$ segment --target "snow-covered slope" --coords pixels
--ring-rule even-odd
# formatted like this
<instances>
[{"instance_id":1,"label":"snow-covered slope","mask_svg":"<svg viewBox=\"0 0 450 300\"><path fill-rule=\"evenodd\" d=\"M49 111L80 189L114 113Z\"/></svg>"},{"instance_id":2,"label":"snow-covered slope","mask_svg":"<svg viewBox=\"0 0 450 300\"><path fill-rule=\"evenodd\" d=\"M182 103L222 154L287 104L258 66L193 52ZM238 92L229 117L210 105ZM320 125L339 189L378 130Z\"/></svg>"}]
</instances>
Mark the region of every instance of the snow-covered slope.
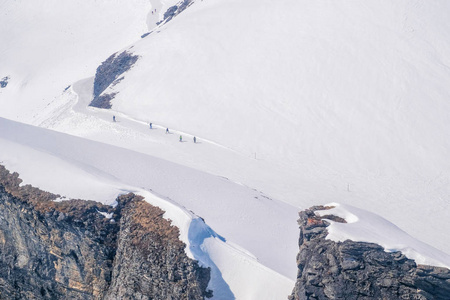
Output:
<instances>
[{"instance_id":1,"label":"snow-covered slope","mask_svg":"<svg viewBox=\"0 0 450 300\"><path fill-rule=\"evenodd\" d=\"M116 1L78 1L74 0L62 1L53 0L37 1L21 0L17 1L1 0L0 35L0 78L10 76L8 87L0 90L0 104L2 108L2 116L30 123L42 110L70 84L95 72L97 65L113 52L135 41L142 34L148 31L147 16L151 9L151 3L146 0Z\"/></svg>"},{"instance_id":2,"label":"snow-covered slope","mask_svg":"<svg viewBox=\"0 0 450 300\"><path fill-rule=\"evenodd\" d=\"M358 3L327 1L286 1L282 3L248 0L243 3L239 1L198 1L158 31L135 43L131 51L141 57L120 83L104 92L119 92L112 102L114 111L142 122L150 122L210 141L231 150L232 155L207 155L202 151L194 152L175 146L170 150L148 147L142 151L229 178L263 190L274 197L298 206L308 206L319 202L338 201L369 209L388 218L415 236L444 250L450 248L450 240L434 232L450 230L447 219L450 172L450 131L449 78L450 26L446 16L449 4L445 0L426 3L422 1L366 1ZM88 134L56 124L49 127L97 139L98 132ZM424 216L434 215L440 222L430 223ZM125 148L127 143L110 141Z\"/></svg>"},{"instance_id":3,"label":"snow-covered slope","mask_svg":"<svg viewBox=\"0 0 450 300\"><path fill-rule=\"evenodd\" d=\"M267 296L271 299L287 296L291 290L295 279L298 227L294 226L297 216L297 208L268 198L261 192L231 182L227 179L215 176L136 152L19 123L0 118L0 141L1 145L0 162L9 169L19 172L25 183L30 183L43 189L55 192L66 198L92 199L113 205L116 195L129 192L139 193L148 201L166 210L166 217L170 219L180 228L181 238L189 247L187 251L191 256L212 269L210 288L215 290L216 299L232 299L233 295L239 299L260 299ZM197 216L202 217L208 225L204 224ZM254 277L251 281L248 276Z\"/></svg>"},{"instance_id":4,"label":"snow-covered slope","mask_svg":"<svg viewBox=\"0 0 450 300\"><path fill-rule=\"evenodd\" d=\"M75 1L60 2L43 0L38 4L21 1L3 1L0 22L0 78L10 76L8 87L0 89L0 116L53 129L126 149L90 143L81 138L78 143L90 145L80 160L85 176L79 176L81 186L84 179L99 175L97 188L93 186L83 197L96 198L103 191L109 191L108 198L122 188L151 189L163 199L170 199L205 218L207 224L226 239L250 251L264 265L294 280L295 265L275 257L281 252L294 253L296 235L295 212L301 208L325 202L337 202L368 210L389 220L409 234L449 254L450 240L445 233L449 231L450 159L450 85L450 23L447 16L449 1L318 1L288 0L277 3L265 0L197 0L178 16L143 39L139 36L150 30L174 1L97 1L88 7ZM104 92L117 92L110 111L86 107L91 99L95 68L112 53L125 49L141 57L121 81ZM9 145L8 163L31 183L46 186L35 168L19 168L26 158L23 142L14 137L13 123L8 123L2 146ZM65 164L74 160L54 150L69 141L56 139L57 145L48 141L53 159ZM387 238L397 234L394 226L382 227L385 222L362 212L362 219L375 220L375 227L392 229ZM58 183L52 191L68 195L76 189ZM210 255L217 265L230 266L229 261L221 260L212 249ZM112 155L109 160L96 160L93 153ZM46 143L33 144L26 149L41 149ZM286 248L262 247L261 241ZM285 230L280 236L288 243L270 240ZM270 222L264 222L269 211L275 214ZM432 257L430 250L422 247L423 255ZM364 226L363 222L357 222L351 227ZM122 167L131 172L120 175ZM194 135L200 143L191 143ZM112 114L119 121L112 124ZM172 134L163 133L168 126ZM186 142L178 142L179 134ZM444 262L447 254L439 255Z\"/></svg>"},{"instance_id":5,"label":"snow-covered slope","mask_svg":"<svg viewBox=\"0 0 450 300\"><path fill-rule=\"evenodd\" d=\"M188 246L187 253L204 265L212 268L210 287L214 292L214 299L284 299L290 292L294 284L296 266L295 259L297 250L298 228L295 224L298 208L283 203L269 198L261 192L233 183L228 180L130 150L71 136L0 118L0 141L1 145L0 162L8 168L19 172L25 183L31 183L43 189L60 193L63 200L69 198L93 199L113 205L115 196L122 193L133 192L140 194L148 201L166 211L165 217L172 220L180 229L180 237ZM366 211L349 206L334 204L338 208L328 211L346 218L350 224L333 224L330 228L330 238L336 240L348 238L379 243L390 251L400 250L418 262L450 267L450 256L413 238L386 220Z\"/></svg>"}]
</instances>

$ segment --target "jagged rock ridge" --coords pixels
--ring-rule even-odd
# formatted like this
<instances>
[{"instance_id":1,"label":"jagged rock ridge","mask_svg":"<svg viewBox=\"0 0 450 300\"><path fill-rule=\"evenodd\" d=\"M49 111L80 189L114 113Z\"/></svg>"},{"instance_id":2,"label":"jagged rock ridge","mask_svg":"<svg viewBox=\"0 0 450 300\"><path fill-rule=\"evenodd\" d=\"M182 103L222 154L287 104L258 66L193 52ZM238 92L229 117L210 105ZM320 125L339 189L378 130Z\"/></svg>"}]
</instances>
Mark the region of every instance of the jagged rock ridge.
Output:
<instances>
[{"instance_id":1,"label":"jagged rock ridge","mask_svg":"<svg viewBox=\"0 0 450 300\"><path fill-rule=\"evenodd\" d=\"M315 214L316 210L328 209L321 206L311 208L299 213L300 236L299 241L300 250L297 257L298 273L295 287L289 299L293 300L304 299L433 299L439 300L450 299L450 270L437 267L418 265L412 260L407 258L400 252L385 252L383 248L377 244L347 240L343 242L335 242L326 239L328 222L323 219L333 217L329 216L321 217ZM344 221L336 217L334 221Z\"/></svg>"},{"instance_id":2,"label":"jagged rock ridge","mask_svg":"<svg viewBox=\"0 0 450 300\"><path fill-rule=\"evenodd\" d=\"M125 77L119 77L131 68L135 64L139 57L126 51L124 51L119 54L115 53L107 59L97 68L94 82L93 99L89 105L95 107L108 109L112 107L110 102L117 93L101 94L111 85L115 85Z\"/></svg>"},{"instance_id":3,"label":"jagged rock ridge","mask_svg":"<svg viewBox=\"0 0 450 300\"><path fill-rule=\"evenodd\" d=\"M142 200L142 198L133 194L124 195L117 198L117 206L112 208L93 201L73 200L53 202L58 196L27 185L20 187L20 180L17 173L10 174L4 167L0 165L0 299L203 299L213 293L206 290L210 276L210 270L200 267L197 262L188 258L184 250L185 244L178 239L179 230L162 217L164 212ZM98 212L109 212L113 216L109 219Z\"/></svg>"}]
</instances>

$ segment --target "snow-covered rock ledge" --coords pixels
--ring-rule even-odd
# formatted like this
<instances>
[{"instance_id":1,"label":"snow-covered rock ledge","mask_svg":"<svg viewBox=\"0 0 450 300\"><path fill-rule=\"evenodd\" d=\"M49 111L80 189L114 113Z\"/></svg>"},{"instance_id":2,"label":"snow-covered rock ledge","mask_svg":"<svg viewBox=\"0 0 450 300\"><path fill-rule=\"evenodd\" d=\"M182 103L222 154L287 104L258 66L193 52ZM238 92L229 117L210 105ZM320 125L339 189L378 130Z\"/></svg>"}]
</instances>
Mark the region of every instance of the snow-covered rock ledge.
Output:
<instances>
[{"instance_id":1,"label":"snow-covered rock ledge","mask_svg":"<svg viewBox=\"0 0 450 300\"><path fill-rule=\"evenodd\" d=\"M450 269L417 264L399 251L393 251L389 252L379 245L374 243L353 241L348 239L344 241L334 241L328 238L330 224L350 225L344 218L329 213L335 206L316 206L299 213L300 236L299 241L300 250L297 257L298 273L296 285L289 299L293 300L302 299L449 299L450 291ZM357 220L357 216L349 214L349 223ZM386 231L386 235L392 234Z\"/></svg>"}]
</instances>

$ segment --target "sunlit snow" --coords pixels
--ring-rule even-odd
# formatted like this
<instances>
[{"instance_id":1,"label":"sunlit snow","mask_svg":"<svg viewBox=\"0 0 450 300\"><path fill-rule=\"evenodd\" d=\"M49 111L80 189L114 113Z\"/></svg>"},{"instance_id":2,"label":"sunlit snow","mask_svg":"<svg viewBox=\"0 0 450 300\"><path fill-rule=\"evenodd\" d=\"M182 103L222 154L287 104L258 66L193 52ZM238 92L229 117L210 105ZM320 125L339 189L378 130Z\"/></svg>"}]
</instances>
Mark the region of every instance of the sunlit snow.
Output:
<instances>
[{"instance_id":1,"label":"sunlit snow","mask_svg":"<svg viewBox=\"0 0 450 300\"><path fill-rule=\"evenodd\" d=\"M189 255L212 267L211 287L215 288L215 299L282 299L291 292L296 275L295 257L298 250L297 212L313 205L336 202L333 212L346 218L349 224L331 224L329 238L335 240L352 239L379 243L389 251L399 250L421 263L449 266L450 157L450 29L448 1L400 0L338 1L198 0L164 26L156 26L167 8L178 2L171 0L96 1L92 2L44 0L34 1L0 1L0 78L8 77L8 85L0 90L0 163L20 174L24 181L65 197L92 199L113 205L117 194L135 192L167 211L165 215L179 227ZM117 92L110 111L89 107L96 68L113 53L125 50L141 57L120 82L108 88L105 93Z\"/></svg>"}]
</instances>

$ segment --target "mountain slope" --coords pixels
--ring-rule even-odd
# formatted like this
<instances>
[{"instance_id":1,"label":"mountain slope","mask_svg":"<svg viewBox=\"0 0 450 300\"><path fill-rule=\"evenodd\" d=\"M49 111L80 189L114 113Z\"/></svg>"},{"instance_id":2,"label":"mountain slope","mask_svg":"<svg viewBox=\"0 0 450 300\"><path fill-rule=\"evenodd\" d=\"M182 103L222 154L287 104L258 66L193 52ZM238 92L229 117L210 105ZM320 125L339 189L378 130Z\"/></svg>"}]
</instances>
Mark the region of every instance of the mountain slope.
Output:
<instances>
[{"instance_id":1,"label":"mountain slope","mask_svg":"<svg viewBox=\"0 0 450 300\"><path fill-rule=\"evenodd\" d=\"M151 122L189 136L196 136L234 151L233 155L211 161L204 153L186 152L175 145L170 153L149 147L142 151L230 178L262 190L279 199L300 206L308 206L321 201L337 201L367 208L392 220L418 237L444 250L450 246L450 240L431 232L450 229L446 221L430 223L423 215L435 215L439 221L447 217L450 165L447 154L450 149L449 89L446 83L450 79L449 58L449 24L446 17L448 2L436 1L431 4L420 1L367 1L363 3L288 1L275 5L269 1L247 1L243 3L235 1L198 1L167 24L127 49L140 58L119 82L104 92L117 94L111 102L113 111L141 122ZM100 139L97 134L55 125L55 129ZM245 171L231 167L236 159L243 162ZM126 147L126 143L110 142Z\"/></svg>"},{"instance_id":2,"label":"mountain slope","mask_svg":"<svg viewBox=\"0 0 450 300\"><path fill-rule=\"evenodd\" d=\"M274 293L284 294L295 275L294 259L297 233L296 210L319 203L335 202L366 209L389 220L412 236L447 253L450 246L448 215L450 187L449 133L450 25L446 14L450 5L447 1L368 1L357 3L341 1L226 1L198 0L165 25L153 27L173 1L137 1L130 3L97 1L93 7L78 6L76 2L57 4L49 0L44 5L4 1L5 17L0 20L0 37L7 42L0 45L0 78L8 76L8 84L0 90L0 116L74 135L80 139L0 119L2 146L0 159L29 182L54 192L104 200L124 191L140 191L161 205L175 205L181 227L188 228L196 214L228 241L224 244L215 233L199 241L211 251L207 254L219 271L225 298L232 293L245 299L266 293L272 285L260 290L254 287L269 282L282 282ZM140 58L102 93L113 95L110 111L88 107L93 97L96 68L113 54L125 51ZM265 279L246 287L239 285L239 274L264 274ZM46 166L42 162L51 162L56 171L43 178L38 171ZM387 240L396 232L389 222ZM68 185L67 174L74 173L76 179ZM250 269L239 270L252 261ZM383 220L374 225L383 229ZM365 228L363 221L353 226ZM150 17L149 9L158 11ZM446 253L436 255L446 260Z\"/></svg>"},{"instance_id":3,"label":"mountain slope","mask_svg":"<svg viewBox=\"0 0 450 300\"><path fill-rule=\"evenodd\" d=\"M242 300L248 294L254 299L267 295L277 298L281 295L288 295L294 283L298 228L294 225L297 215L297 208L269 198L260 192L219 177L136 152L0 118L0 141L2 145L0 160L8 169L17 171L25 183L30 183L44 190L52 191L68 198L96 200L113 206L116 194L134 192L144 197L150 203L166 211L165 217L172 220L172 224L180 228L180 239L188 245L186 251L189 257L199 260L201 264L212 268L210 288L216 291L217 299L230 299L231 294ZM252 275L259 280L249 282L244 279Z\"/></svg>"},{"instance_id":4,"label":"mountain slope","mask_svg":"<svg viewBox=\"0 0 450 300\"><path fill-rule=\"evenodd\" d=\"M0 104L4 108L2 116L31 123L36 116L70 84L91 74L104 57L109 55L117 49L134 42L141 34L147 31L147 14L152 7L147 0L119 1L98 1L87 3L70 0L63 3L55 0L35 1L31 2L22 0L16 1L1 0L2 11L0 21L0 35L2 42L0 46L0 77L10 76L8 86L0 90Z\"/></svg>"}]
</instances>

